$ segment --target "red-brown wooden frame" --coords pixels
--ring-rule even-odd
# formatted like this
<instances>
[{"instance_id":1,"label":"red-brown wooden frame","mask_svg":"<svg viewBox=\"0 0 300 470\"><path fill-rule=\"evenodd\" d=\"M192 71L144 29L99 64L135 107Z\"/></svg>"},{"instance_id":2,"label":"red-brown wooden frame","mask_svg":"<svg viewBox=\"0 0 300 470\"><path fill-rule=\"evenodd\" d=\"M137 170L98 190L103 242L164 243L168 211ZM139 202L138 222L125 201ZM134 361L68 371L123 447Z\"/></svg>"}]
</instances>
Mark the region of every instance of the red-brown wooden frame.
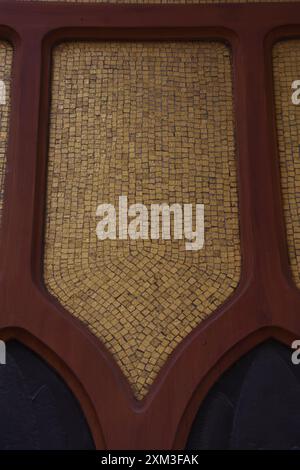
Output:
<instances>
[{"instance_id":1,"label":"red-brown wooden frame","mask_svg":"<svg viewBox=\"0 0 300 470\"><path fill-rule=\"evenodd\" d=\"M300 37L300 4L164 5L61 4L10 1L0 1L0 36L14 45L11 116L0 249L0 319L1 339L16 338L33 349L55 368L69 385L80 402L89 424L98 449L160 449L183 448L196 412L207 391L223 372L241 356L267 338L273 337L287 344L300 336L300 292L292 282L288 259L281 195L273 94L271 50L275 41L285 38ZM104 345L47 293L42 280L43 235L48 135L49 98L51 50L58 42L72 39L164 40L215 39L226 41L232 48L234 86L242 259L242 273L239 287L227 302L190 334L176 349L162 369L145 399L139 402L134 398L127 381Z\"/></svg>"}]
</instances>

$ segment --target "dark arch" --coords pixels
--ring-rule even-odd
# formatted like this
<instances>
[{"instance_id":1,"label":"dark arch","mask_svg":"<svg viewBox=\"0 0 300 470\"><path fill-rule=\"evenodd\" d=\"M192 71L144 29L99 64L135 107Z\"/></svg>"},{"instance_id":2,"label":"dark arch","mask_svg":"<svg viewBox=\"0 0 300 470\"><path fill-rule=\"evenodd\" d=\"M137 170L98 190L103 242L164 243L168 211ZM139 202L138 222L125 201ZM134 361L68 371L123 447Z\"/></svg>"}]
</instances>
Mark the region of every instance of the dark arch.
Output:
<instances>
[{"instance_id":1,"label":"dark arch","mask_svg":"<svg viewBox=\"0 0 300 470\"><path fill-rule=\"evenodd\" d=\"M26 449L30 450L55 449L60 450L83 449L94 449L94 443L88 425L77 401L68 387L52 368L35 353L18 341L13 340L6 342L6 364L0 366L0 450L9 450Z\"/></svg>"},{"instance_id":2,"label":"dark arch","mask_svg":"<svg viewBox=\"0 0 300 470\"><path fill-rule=\"evenodd\" d=\"M292 350L286 346L274 340L269 340L255 348L243 357L225 373L212 388L203 402L194 420L187 444L187 449L300 449L300 365L294 365L291 360Z\"/></svg>"}]
</instances>

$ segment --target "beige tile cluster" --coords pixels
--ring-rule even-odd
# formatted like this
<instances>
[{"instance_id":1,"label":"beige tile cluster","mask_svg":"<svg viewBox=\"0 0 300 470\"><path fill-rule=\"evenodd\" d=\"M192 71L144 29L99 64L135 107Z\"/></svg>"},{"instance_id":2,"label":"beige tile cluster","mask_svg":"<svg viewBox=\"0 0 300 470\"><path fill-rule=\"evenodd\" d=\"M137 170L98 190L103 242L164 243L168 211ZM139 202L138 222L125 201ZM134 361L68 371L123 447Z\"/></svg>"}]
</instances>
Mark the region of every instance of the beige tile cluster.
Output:
<instances>
[{"instance_id":1,"label":"beige tile cluster","mask_svg":"<svg viewBox=\"0 0 300 470\"><path fill-rule=\"evenodd\" d=\"M292 92L291 85L294 80L300 80L300 40L289 40L277 43L273 49L273 67L278 140L280 163L282 192L288 247L291 269L294 280L298 287L300 287L300 107L293 104L291 98Z\"/></svg>"},{"instance_id":2,"label":"beige tile cluster","mask_svg":"<svg viewBox=\"0 0 300 470\"><path fill-rule=\"evenodd\" d=\"M0 79L5 83L6 96L6 100L5 104L0 104L0 222L2 217L3 203L6 160L9 131L9 123L11 100L10 94L13 53L13 49L11 45L4 41L0 41Z\"/></svg>"},{"instance_id":3,"label":"beige tile cluster","mask_svg":"<svg viewBox=\"0 0 300 470\"><path fill-rule=\"evenodd\" d=\"M300 1L300 0L22 0L28 2L37 1L46 2L50 2L75 3L125 3L145 4L149 3L156 4L209 4L219 4L242 3L296 3Z\"/></svg>"},{"instance_id":4,"label":"beige tile cluster","mask_svg":"<svg viewBox=\"0 0 300 470\"><path fill-rule=\"evenodd\" d=\"M233 98L230 50L222 42L84 42L64 43L54 50L53 59L44 272L46 286L68 311L83 321L97 337L101 339L114 356L130 383L137 398L142 399L166 360L181 341L232 294L239 282L241 261L239 233L236 165L233 114ZM94 216L99 203L117 204L119 195L127 195L129 204L140 202L146 205L153 203L205 203L205 248L198 251L185 251L185 240L98 240L95 232L98 219Z\"/></svg>"}]
</instances>

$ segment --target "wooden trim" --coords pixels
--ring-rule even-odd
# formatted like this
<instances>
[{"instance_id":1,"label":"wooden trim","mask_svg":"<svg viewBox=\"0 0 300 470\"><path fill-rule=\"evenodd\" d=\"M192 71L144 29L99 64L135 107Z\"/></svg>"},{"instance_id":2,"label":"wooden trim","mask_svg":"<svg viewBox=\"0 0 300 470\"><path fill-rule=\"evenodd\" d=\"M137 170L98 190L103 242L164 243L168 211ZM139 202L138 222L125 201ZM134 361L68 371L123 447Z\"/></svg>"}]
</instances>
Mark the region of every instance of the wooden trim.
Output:
<instances>
[{"instance_id":1,"label":"wooden trim","mask_svg":"<svg viewBox=\"0 0 300 470\"><path fill-rule=\"evenodd\" d=\"M98 448L147 449L183 448L198 406L214 381L243 354L267 338L274 337L288 344L292 339L300 337L300 294L292 282L288 262L280 187L272 85L271 45L281 37L300 36L300 20L295 26L295 19L300 18L300 4L176 5L141 5L24 3L0 1L0 35L14 44L15 52L13 72L12 107L3 221L0 249L0 328L4 338L15 337L31 347L57 369L75 393L85 412ZM229 300L189 335L173 352L144 400L139 402L133 397L130 387L113 358L99 340L65 310L45 290L42 280L43 218L44 213L48 130L50 61L52 47L61 40L82 39L124 39L145 40L221 39L231 45L233 55L234 95L235 102L242 260L242 277L238 288Z\"/></svg>"}]
</instances>

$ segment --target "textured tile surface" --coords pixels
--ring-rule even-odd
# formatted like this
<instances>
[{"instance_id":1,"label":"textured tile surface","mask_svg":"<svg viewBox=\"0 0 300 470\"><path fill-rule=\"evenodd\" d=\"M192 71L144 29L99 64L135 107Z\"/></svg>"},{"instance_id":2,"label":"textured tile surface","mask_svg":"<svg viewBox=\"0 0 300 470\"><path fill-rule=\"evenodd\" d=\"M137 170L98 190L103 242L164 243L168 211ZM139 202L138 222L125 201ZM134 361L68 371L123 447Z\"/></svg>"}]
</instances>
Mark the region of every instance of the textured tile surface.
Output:
<instances>
[{"instance_id":1,"label":"textured tile surface","mask_svg":"<svg viewBox=\"0 0 300 470\"><path fill-rule=\"evenodd\" d=\"M49 153L44 276L47 288L67 310L87 324L93 333L102 340L114 356L130 383L137 398L142 398L168 357L181 340L228 298L238 285L240 274L240 253L231 66L231 53L222 43L197 42L143 43L106 42L92 43L79 42L63 44L54 49ZM104 202L117 205L119 195L128 195L129 204L141 202L148 206L152 203L205 203L205 248L198 251L185 251L185 240L98 240L95 231L98 220L95 216L97 205Z\"/></svg>"},{"instance_id":2,"label":"textured tile surface","mask_svg":"<svg viewBox=\"0 0 300 470\"><path fill-rule=\"evenodd\" d=\"M5 85L5 95L6 97L5 104L0 104L0 221L1 223L3 205L4 185L6 162L7 146L8 142L9 126L10 104L11 73L12 66L13 52L12 46L6 42L0 40L0 79Z\"/></svg>"},{"instance_id":3,"label":"textured tile surface","mask_svg":"<svg viewBox=\"0 0 300 470\"><path fill-rule=\"evenodd\" d=\"M276 110L278 142L280 161L282 192L290 263L293 277L298 287L300 287L300 105L297 106L293 104L291 98L292 92L291 85L294 80L300 80L300 40L288 40L276 44L273 50L273 62Z\"/></svg>"}]
</instances>

